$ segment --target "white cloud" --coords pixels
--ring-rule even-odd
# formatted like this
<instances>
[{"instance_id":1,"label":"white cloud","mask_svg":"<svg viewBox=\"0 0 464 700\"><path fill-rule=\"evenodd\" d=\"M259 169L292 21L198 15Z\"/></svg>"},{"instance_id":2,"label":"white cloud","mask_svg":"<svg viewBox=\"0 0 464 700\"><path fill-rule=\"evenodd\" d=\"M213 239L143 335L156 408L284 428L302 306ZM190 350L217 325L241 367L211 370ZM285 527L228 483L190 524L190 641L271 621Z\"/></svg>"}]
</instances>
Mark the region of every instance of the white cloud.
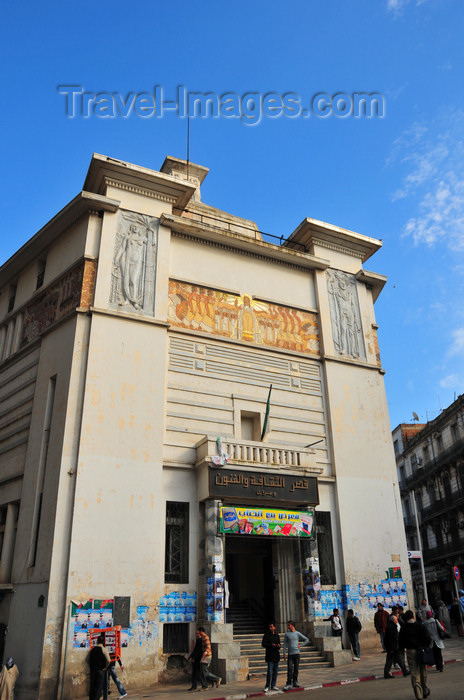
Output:
<instances>
[{"instance_id":1,"label":"white cloud","mask_svg":"<svg viewBox=\"0 0 464 700\"><path fill-rule=\"evenodd\" d=\"M450 389L454 389L458 387L462 386L463 382L462 377L456 374L450 374L439 381L440 387Z\"/></svg>"},{"instance_id":2,"label":"white cloud","mask_svg":"<svg viewBox=\"0 0 464 700\"><path fill-rule=\"evenodd\" d=\"M387 9L395 14L398 14L402 12L405 6L405 5L409 4L410 0L387 0Z\"/></svg>"},{"instance_id":3,"label":"white cloud","mask_svg":"<svg viewBox=\"0 0 464 700\"><path fill-rule=\"evenodd\" d=\"M387 9L391 12L396 16L401 15L404 9L412 0L387 0ZM419 6L425 3L428 0L416 0L415 5Z\"/></svg>"},{"instance_id":4,"label":"white cloud","mask_svg":"<svg viewBox=\"0 0 464 700\"><path fill-rule=\"evenodd\" d=\"M462 355L464 358L464 328L457 328L452 333L453 340L451 345L447 352L447 357L452 357L458 355Z\"/></svg>"},{"instance_id":5,"label":"white cloud","mask_svg":"<svg viewBox=\"0 0 464 700\"><path fill-rule=\"evenodd\" d=\"M432 247L438 240L444 240L451 249L464 252L464 114L450 109L430 124L415 123L394 143L387 165L399 163L407 169L400 186L392 195L392 200L396 201L407 198L416 198L417 213L408 220L404 228L404 235L411 236L416 244L423 243Z\"/></svg>"}]
</instances>

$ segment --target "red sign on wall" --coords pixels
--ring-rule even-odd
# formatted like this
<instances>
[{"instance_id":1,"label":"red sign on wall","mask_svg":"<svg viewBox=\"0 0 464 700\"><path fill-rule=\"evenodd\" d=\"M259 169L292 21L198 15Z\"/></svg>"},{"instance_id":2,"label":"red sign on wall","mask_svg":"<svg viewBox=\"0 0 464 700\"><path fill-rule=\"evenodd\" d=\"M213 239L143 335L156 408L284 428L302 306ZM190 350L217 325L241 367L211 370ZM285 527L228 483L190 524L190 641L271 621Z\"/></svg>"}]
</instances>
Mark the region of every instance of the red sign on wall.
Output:
<instances>
[{"instance_id":1,"label":"red sign on wall","mask_svg":"<svg viewBox=\"0 0 464 700\"><path fill-rule=\"evenodd\" d=\"M118 626L106 628L92 628L88 630L90 642L89 645L91 649L98 644L98 639L102 634L105 639L104 644L112 660L118 660L121 656L121 627L119 624Z\"/></svg>"}]
</instances>

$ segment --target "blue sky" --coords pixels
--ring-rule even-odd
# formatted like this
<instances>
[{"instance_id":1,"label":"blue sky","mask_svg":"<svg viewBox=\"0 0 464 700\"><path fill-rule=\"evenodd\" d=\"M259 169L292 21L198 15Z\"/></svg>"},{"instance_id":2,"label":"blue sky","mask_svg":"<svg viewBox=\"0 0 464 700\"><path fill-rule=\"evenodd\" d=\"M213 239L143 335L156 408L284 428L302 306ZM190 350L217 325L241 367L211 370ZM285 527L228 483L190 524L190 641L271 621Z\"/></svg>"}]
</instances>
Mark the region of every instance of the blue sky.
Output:
<instances>
[{"instance_id":1,"label":"blue sky","mask_svg":"<svg viewBox=\"0 0 464 700\"><path fill-rule=\"evenodd\" d=\"M463 50L464 3L457 0L263 0L226 2L174 0L169 3L152 0L38 3L3 0L1 45L3 76L0 102L2 121L0 166L3 192L1 211L4 232L0 245L0 263L5 260L81 189L92 152L98 152L158 170L166 154L186 157L186 120L170 112L159 118L141 118L132 113L128 118L65 117L65 96L57 91L59 85L79 85L88 92L153 93L154 85L163 86L166 100L174 98L178 84L190 91L222 93L297 93L306 105L316 93L379 92L385 99L384 118L324 117L266 117L252 127L238 118L191 119L190 159L211 168L203 188L204 202L255 220L261 230L286 237L306 215L382 239L385 247L364 266L390 278L375 307L392 425L411 420L414 410L423 421L434 417L464 390L464 131Z\"/></svg>"}]
</instances>

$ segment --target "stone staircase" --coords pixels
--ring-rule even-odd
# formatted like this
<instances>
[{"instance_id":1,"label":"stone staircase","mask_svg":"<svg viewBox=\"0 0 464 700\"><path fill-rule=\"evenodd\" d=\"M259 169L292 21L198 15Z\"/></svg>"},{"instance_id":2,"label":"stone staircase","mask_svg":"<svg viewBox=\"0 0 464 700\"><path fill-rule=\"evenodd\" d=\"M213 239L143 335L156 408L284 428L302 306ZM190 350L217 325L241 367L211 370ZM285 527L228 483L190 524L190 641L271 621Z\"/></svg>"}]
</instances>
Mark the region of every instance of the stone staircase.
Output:
<instances>
[{"instance_id":1,"label":"stone staircase","mask_svg":"<svg viewBox=\"0 0 464 700\"><path fill-rule=\"evenodd\" d=\"M265 675L267 670L267 666L265 662L265 651L261 644L263 633L256 634L242 633L236 633L234 628L234 642L239 642L241 656L248 659L248 678ZM316 668L328 667L332 665L331 660L326 660L324 653L319 651L315 645L300 647L301 658L300 659L300 670L310 670ZM282 669L284 666L282 660L281 662Z\"/></svg>"},{"instance_id":2,"label":"stone staircase","mask_svg":"<svg viewBox=\"0 0 464 700\"><path fill-rule=\"evenodd\" d=\"M262 616L258 613L256 609L247 602L235 603L234 606L227 610L227 622L233 624L234 634L240 634L245 635L252 634L261 634L261 639L265 629L265 622Z\"/></svg>"}]
</instances>

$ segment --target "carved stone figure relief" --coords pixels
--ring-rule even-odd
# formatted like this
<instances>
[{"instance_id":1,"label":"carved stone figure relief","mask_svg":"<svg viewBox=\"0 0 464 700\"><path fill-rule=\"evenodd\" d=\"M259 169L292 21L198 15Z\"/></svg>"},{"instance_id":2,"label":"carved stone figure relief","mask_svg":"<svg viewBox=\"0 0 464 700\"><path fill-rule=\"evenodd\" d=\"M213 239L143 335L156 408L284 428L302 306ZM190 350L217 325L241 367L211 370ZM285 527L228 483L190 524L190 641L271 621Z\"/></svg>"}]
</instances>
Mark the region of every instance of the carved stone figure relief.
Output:
<instances>
[{"instance_id":1,"label":"carved stone figure relief","mask_svg":"<svg viewBox=\"0 0 464 700\"><path fill-rule=\"evenodd\" d=\"M110 307L128 311L136 311L146 315L154 316L156 267L159 220L153 217L133 212L121 211L118 215L118 219L114 252L110 299Z\"/></svg>"},{"instance_id":2,"label":"carved stone figure relief","mask_svg":"<svg viewBox=\"0 0 464 700\"><path fill-rule=\"evenodd\" d=\"M333 336L335 350L340 355L362 360L366 359L358 297L355 276L336 270L326 270L329 299L329 303Z\"/></svg>"}]
</instances>

